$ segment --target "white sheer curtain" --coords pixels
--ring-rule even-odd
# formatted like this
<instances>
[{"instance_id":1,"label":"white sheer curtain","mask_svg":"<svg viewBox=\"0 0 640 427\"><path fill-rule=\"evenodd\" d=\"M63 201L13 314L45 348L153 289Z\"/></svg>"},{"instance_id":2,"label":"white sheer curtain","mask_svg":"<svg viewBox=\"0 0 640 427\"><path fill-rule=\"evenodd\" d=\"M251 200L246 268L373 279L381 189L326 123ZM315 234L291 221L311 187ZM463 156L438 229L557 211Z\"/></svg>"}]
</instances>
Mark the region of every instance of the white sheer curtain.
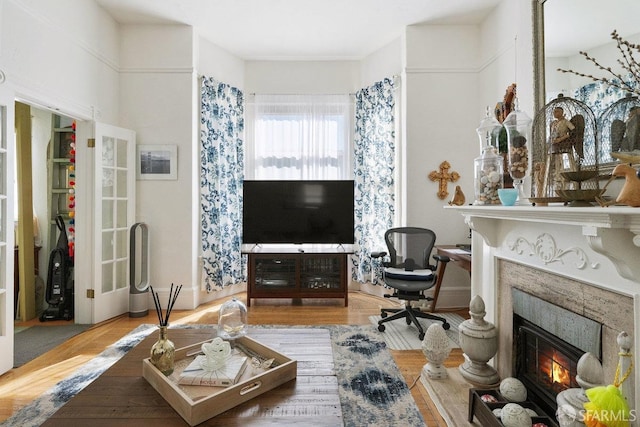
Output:
<instances>
[{"instance_id":1,"label":"white sheer curtain","mask_svg":"<svg viewBox=\"0 0 640 427\"><path fill-rule=\"evenodd\" d=\"M247 102L245 177L248 179L352 179L353 171L352 153L353 125L353 102L349 94L342 95L256 95Z\"/></svg>"}]
</instances>

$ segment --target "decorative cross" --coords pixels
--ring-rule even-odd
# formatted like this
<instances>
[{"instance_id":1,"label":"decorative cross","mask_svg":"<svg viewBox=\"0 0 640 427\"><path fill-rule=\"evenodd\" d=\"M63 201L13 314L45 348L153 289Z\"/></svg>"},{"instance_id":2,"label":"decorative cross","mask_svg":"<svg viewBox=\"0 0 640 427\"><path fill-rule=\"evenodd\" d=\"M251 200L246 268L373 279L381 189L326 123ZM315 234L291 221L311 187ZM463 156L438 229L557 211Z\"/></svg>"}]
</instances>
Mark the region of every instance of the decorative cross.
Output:
<instances>
[{"instance_id":1,"label":"decorative cross","mask_svg":"<svg viewBox=\"0 0 640 427\"><path fill-rule=\"evenodd\" d=\"M437 194L440 199L445 199L449 193L447 189L448 182L455 182L461 177L458 173L454 171L449 173L451 166L448 161L444 160L439 167L439 171L433 171L429 173L429 179L433 181L439 181L439 190Z\"/></svg>"}]
</instances>

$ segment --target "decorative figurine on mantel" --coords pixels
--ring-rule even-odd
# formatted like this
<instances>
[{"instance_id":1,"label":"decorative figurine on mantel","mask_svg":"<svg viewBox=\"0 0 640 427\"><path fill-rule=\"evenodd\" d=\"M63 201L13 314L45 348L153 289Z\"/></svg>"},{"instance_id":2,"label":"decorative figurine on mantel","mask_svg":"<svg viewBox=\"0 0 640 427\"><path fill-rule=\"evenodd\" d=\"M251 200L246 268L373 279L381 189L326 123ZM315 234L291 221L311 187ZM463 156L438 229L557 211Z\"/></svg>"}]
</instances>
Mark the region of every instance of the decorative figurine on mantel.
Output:
<instances>
[{"instance_id":1,"label":"decorative figurine on mantel","mask_svg":"<svg viewBox=\"0 0 640 427\"><path fill-rule=\"evenodd\" d=\"M485 321L485 304L482 298L477 295L471 301L469 307L469 311L471 318L462 322L459 328L459 338L460 346L464 353L466 361L458 367L462 376L472 383L484 385L496 385L499 381L499 376L494 368L486 363L495 356L498 346L498 337L497 330L492 323Z\"/></svg>"},{"instance_id":2,"label":"decorative figurine on mantel","mask_svg":"<svg viewBox=\"0 0 640 427\"><path fill-rule=\"evenodd\" d=\"M426 375L431 379L446 379L448 376L446 370L442 364L450 354L451 350L451 346L449 338L444 329L440 323L433 323L428 328L422 343L422 350L428 362L422 369L422 375Z\"/></svg>"},{"instance_id":3,"label":"decorative figurine on mantel","mask_svg":"<svg viewBox=\"0 0 640 427\"><path fill-rule=\"evenodd\" d=\"M603 187L603 193L609 184L615 179L619 177L625 177L625 182L620 192L614 201L607 201L602 197L597 197L596 200L600 206L605 207L614 204L620 204L635 207L640 207L640 179L638 176L638 172L631 166L627 164L618 164L612 171L611 177ZM621 153L612 153L613 157Z\"/></svg>"}]
</instances>

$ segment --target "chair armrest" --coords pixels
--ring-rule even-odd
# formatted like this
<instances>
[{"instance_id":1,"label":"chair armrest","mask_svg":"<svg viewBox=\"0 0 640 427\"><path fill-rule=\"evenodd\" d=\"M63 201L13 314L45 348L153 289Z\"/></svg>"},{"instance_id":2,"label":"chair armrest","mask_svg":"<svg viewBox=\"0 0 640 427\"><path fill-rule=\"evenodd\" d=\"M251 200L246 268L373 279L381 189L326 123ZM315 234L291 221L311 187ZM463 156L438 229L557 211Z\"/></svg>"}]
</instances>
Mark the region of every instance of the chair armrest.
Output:
<instances>
[{"instance_id":1,"label":"chair armrest","mask_svg":"<svg viewBox=\"0 0 640 427\"><path fill-rule=\"evenodd\" d=\"M434 256L433 254L433 259L434 259L439 262L442 262L447 263L450 261L450 257L445 255L441 255L435 254Z\"/></svg>"},{"instance_id":2,"label":"chair armrest","mask_svg":"<svg viewBox=\"0 0 640 427\"><path fill-rule=\"evenodd\" d=\"M382 251L378 252L372 252L371 255L372 258L382 258L386 256L387 254L386 252Z\"/></svg>"}]
</instances>

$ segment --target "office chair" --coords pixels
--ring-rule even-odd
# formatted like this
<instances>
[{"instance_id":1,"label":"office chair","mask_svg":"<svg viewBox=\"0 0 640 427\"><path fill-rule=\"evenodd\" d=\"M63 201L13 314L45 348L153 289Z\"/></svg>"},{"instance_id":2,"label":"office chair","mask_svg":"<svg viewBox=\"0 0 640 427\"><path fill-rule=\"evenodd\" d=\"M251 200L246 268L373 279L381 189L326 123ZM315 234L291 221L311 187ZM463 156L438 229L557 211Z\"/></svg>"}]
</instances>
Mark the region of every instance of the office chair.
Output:
<instances>
[{"instance_id":1,"label":"office chair","mask_svg":"<svg viewBox=\"0 0 640 427\"><path fill-rule=\"evenodd\" d=\"M435 265L429 264L429 258L434 246L436 238L435 234L432 230L414 227L400 227L387 230L384 237L388 250L388 262L386 252L375 252L371 254L372 258L382 258L383 274L383 281L386 286L394 289L393 294L385 294L384 298L396 298L406 301L405 308L397 309L381 308L381 319L378 323L378 331L385 332L385 322L402 318L406 320L407 325L415 324L419 332L419 339L423 340L425 332L417 318L425 318L443 322L443 327L446 331L451 327L445 318L423 312L411 306L411 302L422 300L432 301L433 298L425 296L423 292L435 286L437 279L436 271L439 262L449 262L449 256L433 255ZM388 313L396 313L391 316L387 318Z\"/></svg>"}]
</instances>

